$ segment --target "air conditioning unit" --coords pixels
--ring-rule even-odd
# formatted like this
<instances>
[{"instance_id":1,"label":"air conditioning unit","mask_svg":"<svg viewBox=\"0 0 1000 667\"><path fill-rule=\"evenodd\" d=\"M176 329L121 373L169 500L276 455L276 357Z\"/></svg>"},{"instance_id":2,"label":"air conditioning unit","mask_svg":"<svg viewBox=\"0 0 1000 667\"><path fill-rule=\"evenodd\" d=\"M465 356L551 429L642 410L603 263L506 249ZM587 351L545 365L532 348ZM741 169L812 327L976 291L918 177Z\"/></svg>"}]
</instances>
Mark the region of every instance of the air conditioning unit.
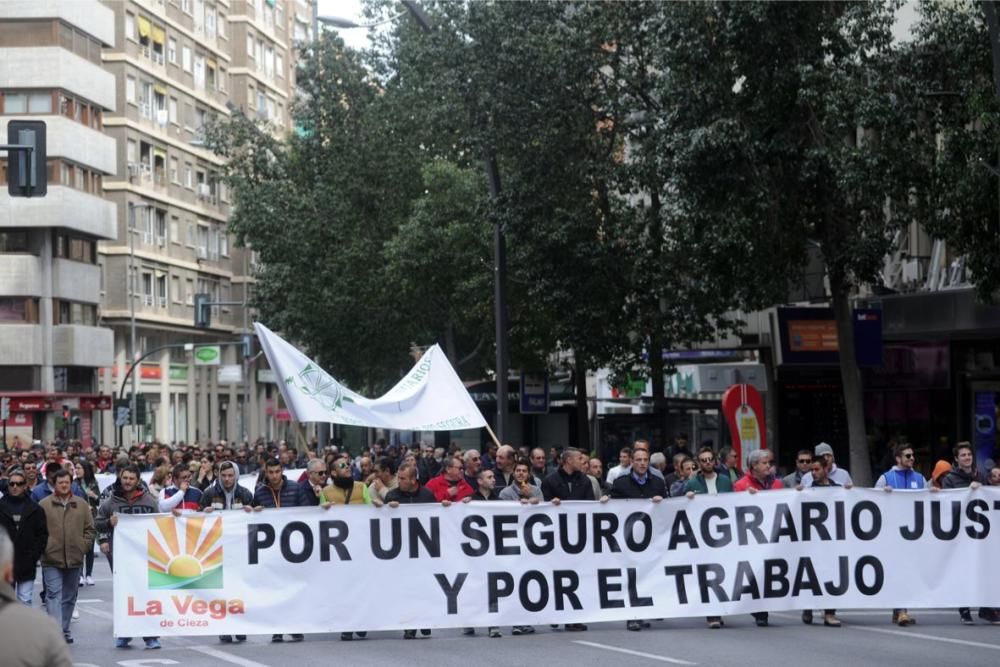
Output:
<instances>
[{"instance_id":1,"label":"air conditioning unit","mask_svg":"<svg viewBox=\"0 0 1000 667\"><path fill-rule=\"evenodd\" d=\"M130 162L127 166L127 174L129 178L139 177L142 172L142 166L138 163Z\"/></svg>"},{"instance_id":2,"label":"air conditioning unit","mask_svg":"<svg viewBox=\"0 0 1000 667\"><path fill-rule=\"evenodd\" d=\"M168 124L168 109L156 109L156 120L159 125L164 126Z\"/></svg>"},{"instance_id":3,"label":"air conditioning unit","mask_svg":"<svg viewBox=\"0 0 1000 667\"><path fill-rule=\"evenodd\" d=\"M197 194L201 197L207 198L211 196L211 190L209 184L205 183L199 183L197 187Z\"/></svg>"},{"instance_id":4,"label":"air conditioning unit","mask_svg":"<svg viewBox=\"0 0 1000 667\"><path fill-rule=\"evenodd\" d=\"M204 247L198 247L196 251L197 257L201 259L203 259L207 258L207 249Z\"/></svg>"}]
</instances>

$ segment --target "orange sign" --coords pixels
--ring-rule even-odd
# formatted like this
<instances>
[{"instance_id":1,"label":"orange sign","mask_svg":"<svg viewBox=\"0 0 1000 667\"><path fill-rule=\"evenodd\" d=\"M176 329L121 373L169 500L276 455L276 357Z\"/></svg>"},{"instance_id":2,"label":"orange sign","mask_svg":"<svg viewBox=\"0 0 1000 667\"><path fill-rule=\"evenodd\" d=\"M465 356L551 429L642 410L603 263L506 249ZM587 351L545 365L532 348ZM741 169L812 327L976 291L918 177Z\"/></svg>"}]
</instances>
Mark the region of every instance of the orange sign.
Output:
<instances>
[{"instance_id":1,"label":"orange sign","mask_svg":"<svg viewBox=\"0 0 1000 667\"><path fill-rule=\"evenodd\" d=\"M789 320L788 325L789 350L793 352L837 352L839 348L838 338L835 320Z\"/></svg>"}]
</instances>

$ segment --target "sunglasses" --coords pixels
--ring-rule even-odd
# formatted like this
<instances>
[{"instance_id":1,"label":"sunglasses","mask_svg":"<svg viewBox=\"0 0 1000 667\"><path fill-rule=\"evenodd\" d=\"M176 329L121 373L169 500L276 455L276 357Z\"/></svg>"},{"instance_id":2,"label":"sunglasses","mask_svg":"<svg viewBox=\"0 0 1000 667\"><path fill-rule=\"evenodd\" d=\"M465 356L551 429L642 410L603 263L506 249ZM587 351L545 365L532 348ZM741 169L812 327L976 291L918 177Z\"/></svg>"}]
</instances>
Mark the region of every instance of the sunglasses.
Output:
<instances>
[{"instance_id":1,"label":"sunglasses","mask_svg":"<svg viewBox=\"0 0 1000 667\"><path fill-rule=\"evenodd\" d=\"M351 466L347 463L339 463L334 466L338 469L346 469L350 467Z\"/></svg>"},{"instance_id":2,"label":"sunglasses","mask_svg":"<svg viewBox=\"0 0 1000 667\"><path fill-rule=\"evenodd\" d=\"M321 474L326 475L324 474L328 474L328 471L325 469L321 469L323 470L317 470L311 471L314 473Z\"/></svg>"},{"instance_id":3,"label":"sunglasses","mask_svg":"<svg viewBox=\"0 0 1000 667\"><path fill-rule=\"evenodd\" d=\"M11 487L20 487L25 486L26 483L24 481L18 482L13 481L9 481L8 484Z\"/></svg>"},{"instance_id":4,"label":"sunglasses","mask_svg":"<svg viewBox=\"0 0 1000 667\"><path fill-rule=\"evenodd\" d=\"M912 453L907 453L902 455L901 454L901 458L906 459L912 459L916 456Z\"/></svg>"},{"instance_id":5,"label":"sunglasses","mask_svg":"<svg viewBox=\"0 0 1000 667\"><path fill-rule=\"evenodd\" d=\"M802 464L810 464L812 463L812 459L798 459L797 463Z\"/></svg>"},{"instance_id":6,"label":"sunglasses","mask_svg":"<svg viewBox=\"0 0 1000 667\"><path fill-rule=\"evenodd\" d=\"M702 463L710 463L714 462L714 458L699 458L699 462Z\"/></svg>"}]
</instances>

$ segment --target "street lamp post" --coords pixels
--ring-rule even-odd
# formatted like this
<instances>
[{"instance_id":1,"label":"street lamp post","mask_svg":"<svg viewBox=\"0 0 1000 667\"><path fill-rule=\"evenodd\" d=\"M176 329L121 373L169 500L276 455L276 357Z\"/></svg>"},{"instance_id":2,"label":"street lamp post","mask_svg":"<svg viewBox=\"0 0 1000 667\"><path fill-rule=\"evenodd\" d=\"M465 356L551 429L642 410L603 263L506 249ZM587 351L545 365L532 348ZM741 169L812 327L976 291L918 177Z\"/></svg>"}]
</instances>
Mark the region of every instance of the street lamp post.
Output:
<instances>
[{"instance_id":1,"label":"street lamp post","mask_svg":"<svg viewBox=\"0 0 1000 667\"><path fill-rule=\"evenodd\" d=\"M130 286L129 296L130 318L130 344L129 351L131 367L136 364L137 351L136 344L135 298L136 290L135 257L134 248L136 209L148 210L153 207L147 203L141 203L133 204L129 203L128 227L129 243L129 280L127 281ZM137 373L132 373L132 389L130 401L130 421L133 427L133 444L138 438L138 426L136 417Z\"/></svg>"},{"instance_id":2,"label":"street lamp post","mask_svg":"<svg viewBox=\"0 0 1000 667\"><path fill-rule=\"evenodd\" d=\"M503 443L509 434L508 376L509 358L509 338L506 299L506 239L500 219L495 222L494 235L494 303L496 347L496 438ZM430 19L414 0L400 0L405 10L386 19L369 23L361 23L339 17L315 15L316 22L339 28L369 28L393 21L406 14L412 16L424 33L430 33L432 28ZM491 147L486 146L482 151L491 200L495 202L501 192L501 186L495 153Z\"/></svg>"}]
</instances>

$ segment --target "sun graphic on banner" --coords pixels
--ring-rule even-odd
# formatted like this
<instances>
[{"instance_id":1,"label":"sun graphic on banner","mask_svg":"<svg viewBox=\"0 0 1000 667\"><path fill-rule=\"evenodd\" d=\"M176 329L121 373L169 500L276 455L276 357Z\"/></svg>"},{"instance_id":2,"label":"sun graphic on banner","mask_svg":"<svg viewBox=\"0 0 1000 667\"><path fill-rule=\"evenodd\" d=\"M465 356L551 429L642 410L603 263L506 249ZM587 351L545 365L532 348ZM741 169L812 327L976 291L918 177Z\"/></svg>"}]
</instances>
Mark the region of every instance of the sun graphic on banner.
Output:
<instances>
[{"instance_id":1,"label":"sun graphic on banner","mask_svg":"<svg viewBox=\"0 0 1000 667\"><path fill-rule=\"evenodd\" d=\"M222 568L223 550L220 541L222 534L221 516L210 520L206 517L196 517L177 519L171 516L155 518L156 530L147 531L148 555L148 584L150 589L210 589L223 587ZM183 549L177 524L183 524Z\"/></svg>"}]
</instances>

